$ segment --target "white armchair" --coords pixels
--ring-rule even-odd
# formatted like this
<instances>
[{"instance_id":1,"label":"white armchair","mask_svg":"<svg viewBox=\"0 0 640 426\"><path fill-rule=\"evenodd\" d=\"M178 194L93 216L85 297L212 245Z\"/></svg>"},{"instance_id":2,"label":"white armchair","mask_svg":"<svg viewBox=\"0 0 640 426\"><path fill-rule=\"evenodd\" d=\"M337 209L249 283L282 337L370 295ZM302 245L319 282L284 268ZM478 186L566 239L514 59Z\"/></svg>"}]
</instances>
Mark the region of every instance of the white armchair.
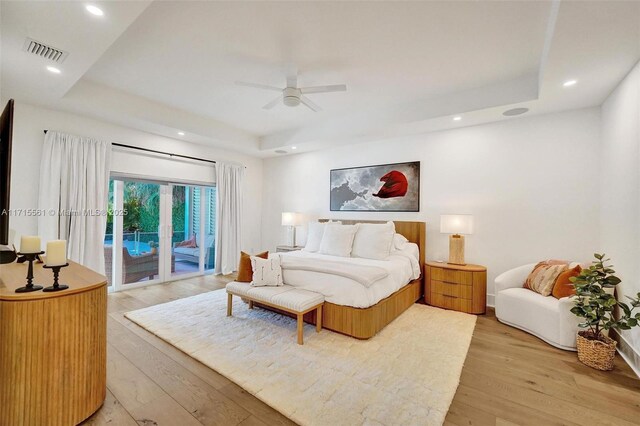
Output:
<instances>
[{"instance_id":1,"label":"white armchair","mask_svg":"<svg viewBox=\"0 0 640 426\"><path fill-rule=\"evenodd\" d=\"M498 276L495 280L495 308L496 316L500 322L518 328L536 336L550 344L561 349L576 351L576 335L580 319L569 311L573 306L572 296L559 299L552 296L545 297L533 291L523 288L524 283L528 275L533 269L536 264L528 264L508 271Z\"/></svg>"}]
</instances>

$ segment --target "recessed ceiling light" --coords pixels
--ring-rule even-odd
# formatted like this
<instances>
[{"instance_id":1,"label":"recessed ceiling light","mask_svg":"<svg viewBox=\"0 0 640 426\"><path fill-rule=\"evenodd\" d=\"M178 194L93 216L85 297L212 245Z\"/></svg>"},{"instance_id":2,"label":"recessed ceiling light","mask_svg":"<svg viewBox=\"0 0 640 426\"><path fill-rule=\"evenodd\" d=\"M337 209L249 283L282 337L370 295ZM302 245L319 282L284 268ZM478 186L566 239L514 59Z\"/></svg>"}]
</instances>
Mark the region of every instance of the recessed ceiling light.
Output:
<instances>
[{"instance_id":1,"label":"recessed ceiling light","mask_svg":"<svg viewBox=\"0 0 640 426\"><path fill-rule=\"evenodd\" d=\"M529 109L527 108L521 107L519 108L515 108L508 110L504 112L503 113L504 116L515 116L523 114L529 111Z\"/></svg>"},{"instance_id":2,"label":"recessed ceiling light","mask_svg":"<svg viewBox=\"0 0 640 426\"><path fill-rule=\"evenodd\" d=\"M563 84L564 87L569 87L575 85L577 82L577 80L567 80L569 81L565 81Z\"/></svg>"},{"instance_id":3,"label":"recessed ceiling light","mask_svg":"<svg viewBox=\"0 0 640 426\"><path fill-rule=\"evenodd\" d=\"M185 135L185 133L181 131L180 132L179 130L178 135L183 136Z\"/></svg>"},{"instance_id":4,"label":"recessed ceiling light","mask_svg":"<svg viewBox=\"0 0 640 426\"><path fill-rule=\"evenodd\" d=\"M452 118L454 119L452 120L457 121L459 121L463 118L460 116L456 116Z\"/></svg>"},{"instance_id":5,"label":"recessed ceiling light","mask_svg":"<svg viewBox=\"0 0 640 426\"><path fill-rule=\"evenodd\" d=\"M92 14L96 16L103 16L104 14L104 12L99 8L93 5L87 5L86 8L87 11Z\"/></svg>"},{"instance_id":6,"label":"recessed ceiling light","mask_svg":"<svg viewBox=\"0 0 640 426\"><path fill-rule=\"evenodd\" d=\"M292 146L291 148L292 150L296 150L298 148L296 146Z\"/></svg>"},{"instance_id":7,"label":"recessed ceiling light","mask_svg":"<svg viewBox=\"0 0 640 426\"><path fill-rule=\"evenodd\" d=\"M61 70L55 67L51 66L47 66L46 69L52 73L59 74L61 73Z\"/></svg>"}]
</instances>

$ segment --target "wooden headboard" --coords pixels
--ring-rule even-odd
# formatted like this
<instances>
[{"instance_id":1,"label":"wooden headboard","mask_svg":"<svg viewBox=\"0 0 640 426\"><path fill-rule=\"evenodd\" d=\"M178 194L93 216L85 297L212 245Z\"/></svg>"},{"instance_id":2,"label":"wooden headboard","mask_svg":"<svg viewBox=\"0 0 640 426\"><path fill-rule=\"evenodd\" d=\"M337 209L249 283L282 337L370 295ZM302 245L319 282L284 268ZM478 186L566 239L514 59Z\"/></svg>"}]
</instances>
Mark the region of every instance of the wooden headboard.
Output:
<instances>
[{"instance_id":1,"label":"wooden headboard","mask_svg":"<svg viewBox=\"0 0 640 426\"><path fill-rule=\"evenodd\" d=\"M396 232L402 235L409 240L409 241L418 245L420 254L419 263L420 261L421 270L424 270L426 246L426 222L394 221ZM388 221L362 220L327 219L319 219L319 222L326 222L330 220L340 221L342 224L349 225L359 223L385 223Z\"/></svg>"}]
</instances>

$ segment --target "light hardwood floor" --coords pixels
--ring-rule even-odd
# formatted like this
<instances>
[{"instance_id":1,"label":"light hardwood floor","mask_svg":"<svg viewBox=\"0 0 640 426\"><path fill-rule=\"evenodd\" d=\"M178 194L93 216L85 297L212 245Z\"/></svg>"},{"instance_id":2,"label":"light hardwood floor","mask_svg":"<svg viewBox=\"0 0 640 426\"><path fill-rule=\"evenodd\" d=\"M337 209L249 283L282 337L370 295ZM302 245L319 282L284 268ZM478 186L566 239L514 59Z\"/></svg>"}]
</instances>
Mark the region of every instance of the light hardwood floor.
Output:
<instances>
[{"instance_id":1,"label":"light hardwood floor","mask_svg":"<svg viewBox=\"0 0 640 426\"><path fill-rule=\"evenodd\" d=\"M617 357L615 371L607 373L597 371L578 363L575 353L558 350L530 335L499 323L491 313L479 317L461 378L461 382L446 419L447 425L570 425L575 424L620 425L640 424L640 381L621 358ZM231 278L207 276L110 294L108 298L108 390L105 405L84 424L97 425L243 425L286 425L292 422L227 379L123 317L125 312L221 288Z\"/></svg>"}]
</instances>

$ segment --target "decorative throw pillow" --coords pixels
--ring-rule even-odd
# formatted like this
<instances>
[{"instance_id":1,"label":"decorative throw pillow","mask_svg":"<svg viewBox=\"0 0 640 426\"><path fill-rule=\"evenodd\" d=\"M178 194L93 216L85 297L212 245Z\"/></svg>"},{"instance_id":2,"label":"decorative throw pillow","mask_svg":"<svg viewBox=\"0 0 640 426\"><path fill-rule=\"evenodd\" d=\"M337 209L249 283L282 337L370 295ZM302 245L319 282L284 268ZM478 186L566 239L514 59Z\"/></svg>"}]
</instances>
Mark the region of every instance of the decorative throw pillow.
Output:
<instances>
[{"instance_id":1,"label":"decorative throw pillow","mask_svg":"<svg viewBox=\"0 0 640 426\"><path fill-rule=\"evenodd\" d=\"M237 276L236 281L239 282L251 282L253 279L253 271L251 261L251 255L241 251L240 259L239 263ZM267 259L270 252L266 251L261 253L255 255L255 256L263 259Z\"/></svg>"},{"instance_id":2,"label":"decorative throw pillow","mask_svg":"<svg viewBox=\"0 0 640 426\"><path fill-rule=\"evenodd\" d=\"M267 259L251 256L251 265L253 269L253 279L250 284L253 286L282 286L283 282L282 271L280 263L280 256L275 256L271 258Z\"/></svg>"},{"instance_id":3,"label":"decorative throw pillow","mask_svg":"<svg viewBox=\"0 0 640 426\"><path fill-rule=\"evenodd\" d=\"M340 220L336 222L332 221L327 222L309 222L307 227L306 244L302 251L313 252L319 252L321 242L324 234L325 228L328 224L341 224Z\"/></svg>"},{"instance_id":4,"label":"decorative throw pillow","mask_svg":"<svg viewBox=\"0 0 640 426\"><path fill-rule=\"evenodd\" d=\"M384 224L380 224L360 223L354 238L351 256L354 257L365 258L377 260L383 260L389 257L395 232L395 227L394 222L390 221Z\"/></svg>"},{"instance_id":5,"label":"decorative throw pillow","mask_svg":"<svg viewBox=\"0 0 640 426\"><path fill-rule=\"evenodd\" d=\"M195 233L187 240L185 240L181 242L177 243L175 247L193 248L197 248L196 237Z\"/></svg>"},{"instance_id":6,"label":"decorative throw pillow","mask_svg":"<svg viewBox=\"0 0 640 426\"><path fill-rule=\"evenodd\" d=\"M576 293L574 285L570 280L571 277L576 277L582 272L582 268L579 264L573 268L566 270L559 275L553 287L552 293L553 297L559 299L575 295Z\"/></svg>"},{"instance_id":7,"label":"decorative throw pillow","mask_svg":"<svg viewBox=\"0 0 640 426\"><path fill-rule=\"evenodd\" d=\"M568 268L568 262L556 260L546 260L548 261L539 262L534 268L527 278L523 287L536 292L544 296L548 296L551 295L553 287L559 275Z\"/></svg>"},{"instance_id":8,"label":"decorative throw pillow","mask_svg":"<svg viewBox=\"0 0 640 426\"><path fill-rule=\"evenodd\" d=\"M309 222L308 227L306 244L303 251L314 252L318 252L324 232L326 223L314 222Z\"/></svg>"},{"instance_id":9,"label":"decorative throw pillow","mask_svg":"<svg viewBox=\"0 0 640 426\"><path fill-rule=\"evenodd\" d=\"M349 257L351 254L354 238L360 224L350 225L344 225L331 223L326 226L324 232L318 253L329 255L344 257Z\"/></svg>"}]
</instances>

